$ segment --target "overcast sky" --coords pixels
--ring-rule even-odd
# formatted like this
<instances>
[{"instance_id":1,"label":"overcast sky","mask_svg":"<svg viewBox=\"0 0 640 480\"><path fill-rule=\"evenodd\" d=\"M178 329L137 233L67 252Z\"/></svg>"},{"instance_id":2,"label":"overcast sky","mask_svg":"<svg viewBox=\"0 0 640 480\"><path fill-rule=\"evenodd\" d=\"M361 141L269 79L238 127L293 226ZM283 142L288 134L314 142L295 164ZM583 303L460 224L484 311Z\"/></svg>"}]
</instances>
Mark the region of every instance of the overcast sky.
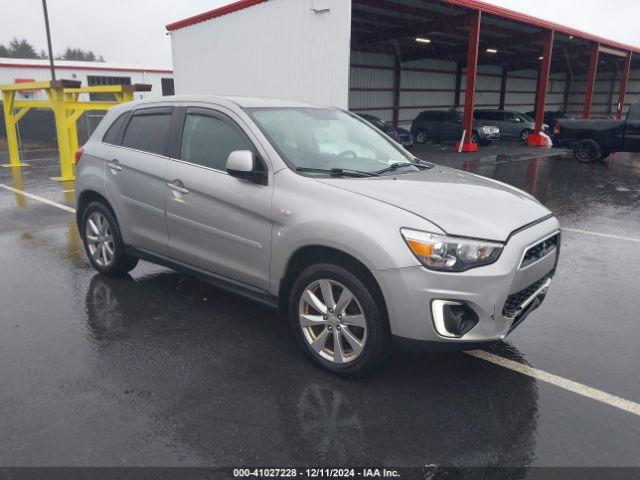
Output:
<instances>
[{"instance_id":1,"label":"overcast sky","mask_svg":"<svg viewBox=\"0 0 640 480\"><path fill-rule=\"evenodd\" d=\"M92 50L111 62L149 64L171 66L171 53L170 40L165 31L165 24L233 2L227 0L48 0L54 54L60 53L68 46ZM487 0L494 4L520 11L625 43L640 47L640 29L637 24L640 17L640 0ZM37 50L46 49L46 43L41 0L0 0L0 44L7 44L13 37L26 38L34 44Z\"/></svg>"}]
</instances>

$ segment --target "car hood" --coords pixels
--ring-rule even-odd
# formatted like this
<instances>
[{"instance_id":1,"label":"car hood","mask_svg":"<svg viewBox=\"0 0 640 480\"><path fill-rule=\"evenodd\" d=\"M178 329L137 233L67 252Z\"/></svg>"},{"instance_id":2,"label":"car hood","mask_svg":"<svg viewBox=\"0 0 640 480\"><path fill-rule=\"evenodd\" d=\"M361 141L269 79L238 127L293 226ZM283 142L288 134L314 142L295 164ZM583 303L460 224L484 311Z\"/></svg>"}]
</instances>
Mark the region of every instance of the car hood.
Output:
<instances>
[{"instance_id":1,"label":"car hood","mask_svg":"<svg viewBox=\"0 0 640 480\"><path fill-rule=\"evenodd\" d=\"M505 241L513 231L550 215L550 211L530 195L514 187L480 176L441 166L437 166L431 169L413 173L389 175L370 178L322 178L317 180L323 183L386 203L411 212L435 224L447 233L453 235L500 241Z\"/></svg>"}]
</instances>

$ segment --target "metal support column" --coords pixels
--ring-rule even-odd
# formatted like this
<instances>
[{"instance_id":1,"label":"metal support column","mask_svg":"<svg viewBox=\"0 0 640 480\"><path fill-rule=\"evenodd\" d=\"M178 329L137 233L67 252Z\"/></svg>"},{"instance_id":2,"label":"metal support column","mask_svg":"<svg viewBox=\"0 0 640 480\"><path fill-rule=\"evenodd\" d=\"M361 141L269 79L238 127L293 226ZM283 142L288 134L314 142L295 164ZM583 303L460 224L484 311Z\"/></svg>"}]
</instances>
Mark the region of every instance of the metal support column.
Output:
<instances>
[{"instance_id":1,"label":"metal support column","mask_svg":"<svg viewBox=\"0 0 640 480\"><path fill-rule=\"evenodd\" d=\"M2 98L5 124L7 135L7 141L9 153L9 163L1 166L8 167L15 167L28 166L20 161L18 141L16 127L19 119L14 113L15 91L2 91ZM24 112L19 112L18 115L22 116L26 111Z\"/></svg>"},{"instance_id":2,"label":"metal support column","mask_svg":"<svg viewBox=\"0 0 640 480\"><path fill-rule=\"evenodd\" d=\"M595 43L592 48L590 62L589 72L586 87L585 96L585 100L583 112L583 118L589 118L591 112L592 102L594 90L597 71L597 67L599 55L599 44Z\"/></svg>"},{"instance_id":3,"label":"metal support column","mask_svg":"<svg viewBox=\"0 0 640 480\"><path fill-rule=\"evenodd\" d=\"M65 96L62 88L57 88L53 87L45 91L51 104L51 108L54 114L58 146L61 173L60 177L54 177L53 180L64 181L74 180L73 159L74 152L71 149L71 144L66 113Z\"/></svg>"},{"instance_id":4,"label":"metal support column","mask_svg":"<svg viewBox=\"0 0 640 480\"><path fill-rule=\"evenodd\" d=\"M472 152L477 151L478 147L472 140L473 135L475 88L477 76L477 67L479 47L480 28L482 15L480 11L474 11L469 16L469 29L468 52L466 77L465 100L464 114L461 133L462 141L456 144L456 149L460 152Z\"/></svg>"},{"instance_id":5,"label":"metal support column","mask_svg":"<svg viewBox=\"0 0 640 480\"><path fill-rule=\"evenodd\" d=\"M462 76L463 66L462 62L457 62L456 69L455 93L454 102L454 109L458 109L460 106L461 92Z\"/></svg>"},{"instance_id":6,"label":"metal support column","mask_svg":"<svg viewBox=\"0 0 640 480\"><path fill-rule=\"evenodd\" d=\"M504 110L505 107L506 93L508 78L508 69L506 65L502 67L501 85L500 90L499 110Z\"/></svg>"},{"instance_id":7,"label":"metal support column","mask_svg":"<svg viewBox=\"0 0 640 480\"><path fill-rule=\"evenodd\" d=\"M396 53L394 67L393 106L393 126L398 129L400 118L400 108L401 88L401 84L402 68L400 55Z\"/></svg>"},{"instance_id":8,"label":"metal support column","mask_svg":"<svg viewBox=\"0 0 640 480\"><path fill-rule=\"evenodd\" d=\"M544 122L544 112L545 112L548 83L550 73L554 39L554 30L549 30L546 35L542 61L540 68L536 96L536 103L535 112L536 114L534 132L528 136L527 144L531 146L547 146L548 139L542 135Z\"/></svg>"},{"instance_id":9,"label":"metal support column","mask_svg":"<svg viewBox=\"0 0 640 480\"><path fill-rule=\"evenodd\" d=\"M619 98L617 106L616 117L617 119L621 119L624 108L624 103L630 70L631 69L632 53L633 52L629 51L625 60L625 63L620 85L620 89Z\"/></svg>"}]
</instances>

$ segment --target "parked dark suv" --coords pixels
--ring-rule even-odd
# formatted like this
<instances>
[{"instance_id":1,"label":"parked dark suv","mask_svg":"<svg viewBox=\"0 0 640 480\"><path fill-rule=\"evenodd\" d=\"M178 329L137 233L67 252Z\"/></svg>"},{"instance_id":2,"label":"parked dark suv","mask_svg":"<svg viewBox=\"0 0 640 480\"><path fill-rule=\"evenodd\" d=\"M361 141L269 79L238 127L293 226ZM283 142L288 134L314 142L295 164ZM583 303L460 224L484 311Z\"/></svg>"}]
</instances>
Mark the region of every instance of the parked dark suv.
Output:
<instances>
[{"instance_id":1,"label":"parked dark suv","mask_svg":"<svg viewBox=\"0 0 640 480\"><path fill-rule=\"evenodd\" d=\"M437 143L443 140L460 140L462 133L461 127L463 116L462 112L452 111L429 110L421 112L412 124L411 131L417 143L423 144L430 140ZM492 141L500 138L500 132L498 127L476 119L473 124L472 141L482 146L489 145Z\"/></svg>"}]
</instances>

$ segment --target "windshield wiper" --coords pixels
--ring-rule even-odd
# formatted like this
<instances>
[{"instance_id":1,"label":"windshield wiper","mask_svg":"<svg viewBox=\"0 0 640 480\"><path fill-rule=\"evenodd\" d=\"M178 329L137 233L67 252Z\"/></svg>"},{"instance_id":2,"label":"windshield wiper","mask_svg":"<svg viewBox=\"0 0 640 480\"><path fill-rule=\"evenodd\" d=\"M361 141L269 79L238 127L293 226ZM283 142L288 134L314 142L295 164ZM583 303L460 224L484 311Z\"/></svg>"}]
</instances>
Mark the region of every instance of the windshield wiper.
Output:
<instances>
[{"instance_id":1,"label":"windshield wiper","mask_svg":"<svg viewBox=\"0 0 640 480\"><path fill-rule=\"evenodd\" d=\"M367 172L347 169L337 168L325 169L319 168L301 167L297 167L295 171L302 172L327 173L331 176L340 177L340 176L347 177L371 177L378 176L377 172Z\"/></svg>"},{"instance_id":2,"label":"windshield wiper","mask_svg":"<svg viewBox=\"0 0 640 480\"><path fill-rule=\"evenodd\" d=\"M403 167L408 166L412 166L418 168L418 165L414 163L410 162L397 162L391 164L387 167L383 169L379 170L374 173L379 174L381 174L396 170Z\"/></svg>"}]
</instances>

